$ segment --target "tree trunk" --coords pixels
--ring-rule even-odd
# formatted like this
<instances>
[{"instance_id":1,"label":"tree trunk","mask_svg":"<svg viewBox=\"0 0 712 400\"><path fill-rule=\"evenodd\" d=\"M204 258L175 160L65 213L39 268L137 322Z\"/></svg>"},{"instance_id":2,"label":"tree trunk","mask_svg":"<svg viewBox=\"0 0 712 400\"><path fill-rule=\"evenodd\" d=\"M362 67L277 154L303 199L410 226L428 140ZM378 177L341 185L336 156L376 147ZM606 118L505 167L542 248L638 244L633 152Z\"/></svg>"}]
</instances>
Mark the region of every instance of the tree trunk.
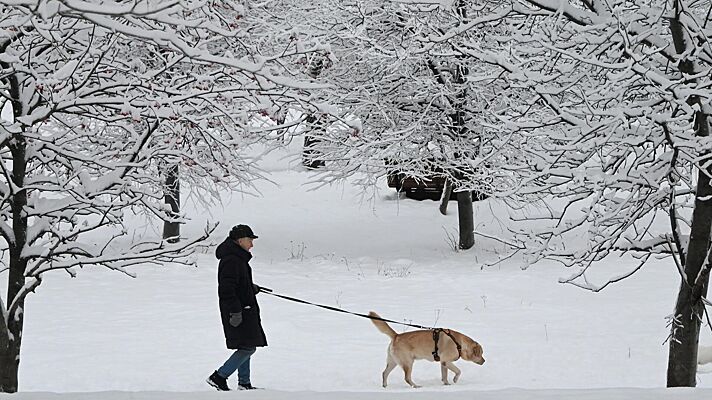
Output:
<instances>
[{"instance_id":1,"label":"tree trunk","mask_svg":"<svg viewBox=\"0 0 712 400\"><path fill-rule=\"evenodd\" d=\"M305 119L308 124L308 129L304 136L304 140L302 158L302 164L309 169L317 169L325 166L325 161L321 159L322 153L317 148L321 141L320 137L326 130L326 122L324 117L317 117L316 115L312 114ZM318 132L314 135L310 134L310 132Z\"/></svg>"},{"instance_id":2,"label":"tree trunk","mask_svg":"<svg viewBox=\"0 0 712 400\"><path fill-rule=\"evenodd\" d=\"M712 221L712 204L709 200L712 195L712 189L709 176L701 169L698 174L698 184L690 237L684 271L684 279L680 286L674 313L675 319L669 344L669 353L667 377L667 387L687 386L692 387L696 386L697 357L700 328L704 310L702 298L706 297L709 281L709 271L705 274L699 274L706 262L709 269L710 232Z\"/></svg>"},{"instance_id":3,"label":"tree trunk","mask_svg":"<svg viewBox=\"0 0 712 400\"><path fill-rule=\"evenodd\" d=\"M18 387L19 356L20 352L20 341L7 338L7 344L6 346L4 338L0 340L0 393L17 393ZM21 324L20 325L20 334L22 329Z\"/></svg>"},{"instance_id":4,"label":"tree trunk","mask_svg":"<svg viewBox=\"0 0 712 400\"><path fill-rule=\"evenodd\" d=\"M712 225L712 189L710 182L711 166L703 167L709 161L702 157L701 167L698 171L697 187L690 236L685 261L683 275L675 307L674 316L669 344L669 352L667 378L667 387L696 387L697 358L701 321L705 309L701 298L706 297L709 282L710 254L710 237ZM679 20L679 10L676 3L677 16L670 20L670 27L676 51L682 55L692 43ZM706 137L710 135L709 115L699 110L695 116L695 132L697 137ZM679 63L680 71L686 74L693 74L696 68L692 60L684 59ZM688 104L695 104L704 109L698 96L691 96L688 100Z\"/></svg>"},{"instance_id":5,"label":"tree trunk","mask_svg":"<svg viewBox=\"0 0 712 400\"><path fill-rule=\"evenodd\" d=\"M10 337L5 317L5 307L2 299L0 296L0 374L0 393L5 392L10 392L9 387L13 386L16 392L17 384L10 381L9 377L13 376L17 377L17 372L13 373L8 369L11 365L10 351L9 347L10 343Z\"/></svg>"},{"instance_id":6,"label":"tree trunk","mask_svg":"<svg viewBox=\"0 0 712 400\"><path fill-rule=\"evenodd\" d=\"M451 116L452 124L459 138L469 138L472 133L468 126L468 113L466 105L467 99L467 77L469 74L469 69L465 62L457 62L455 70L456 72L453 81L460 86L456 96L456 100L454 106L455 112ZM456 192L458 207L459 233L459 248L464 250L472 248L475 242L474 237L474 216L472 191L469 189L465 191ZM462 0L457 1L457 12L465 23L468 18L467 14L468 2ZM461 173L458 177L458 181L462 181ZM473 155L465 154L464 157L468 158Z\"/></svg>"},{"instance_id":7,"label":"tree trunk","mask_svg":"<svg viewBox=\"0 0 712 400\"><path fill-rule=\"evenodd\" d=\"M171 211L170 216L173 221L164 221L163 236L170 243L175 243L179 241L180 233L180 223L175 221L179 218L180 212L180 193L179 164L176 163L167 168L165 172L166 174L164 192L165 203L171 207Z\"/></svg>"},{"instance_id":8,"label":"tree trunk","mask_svg":"<svg viewBox=\"0 0 712 400\"><path fill-rule=\"evenodd\" d=\"M459 228L459 248L464 250L472 248L474 245L474 225L473 204L471 191L467 190L468 191L458 192L457 193Z\"/></svg>"},{"instance_id":9,"label":"tree trunk","mask_svg":"<svg viewBox=\"0 0 712 400\"><path fill-rule=\"evenodd\" d=\"M447 212L448 204L450 200L452 194L453 186L450 180L448 179L445 183L445 188L444 186L443 194L441 199L441 203L439 209L442 215L447 215Z\"/></svg>"},{"instance_id":10,"label":"tree trunk","mask_svg":"<svg viewBox=\"0 0 712 400\"><path fill-rule=\"evenodd\" d=\"M673 325L670 339L667 378L667 387L687 386L692 387L696 386L697 357L700 328L705 306L702 300L707 294L709 282L710 256L710 244L712 224L712 189L710 185L710 174L712 174L712 167L698 169L697 188L689 242L685 259L684 274L680 287L675 307ZM709 135L709 116L699 111L696 116L696 124L697 136L704 137Z\"/></svg>"},{"instance_id":11,"label":"tree trunk","mask_svg":"<svg viewBox=\"0 0 712 400\"><path fill-rule=\"evenodd\" d=\"M22 292L25 282L25 273L28 261L22 257L22 250L25 246L27 239L27 216L25 210L27 203L27 192L24 187L24 180L27 172L26 151L26 143L23 136L18 135L9 146L12 154L12 179L16 189L11 196L13 217L12 222L14 241L8 244L9 254L9 268L7 294L7 325L0 339L0 392L13 393L18 390L18 375L21 343L25 312L24 302L26 294ZM5 325L5 320L0 326Z\"/></svg>"},{"instance_id":12,"label":"tree trunk","mask_svg":"<svg viewBox=\"0 0 712 400\"><path fill-rule=\"evenodd\" d=\"M302 162L305 167L309 169L317 169L325 166L325 162L319 159L320 152L314 148L319 144L320 140L315 137L305 133L304 142Z\"/></svg>"}]
</instances>

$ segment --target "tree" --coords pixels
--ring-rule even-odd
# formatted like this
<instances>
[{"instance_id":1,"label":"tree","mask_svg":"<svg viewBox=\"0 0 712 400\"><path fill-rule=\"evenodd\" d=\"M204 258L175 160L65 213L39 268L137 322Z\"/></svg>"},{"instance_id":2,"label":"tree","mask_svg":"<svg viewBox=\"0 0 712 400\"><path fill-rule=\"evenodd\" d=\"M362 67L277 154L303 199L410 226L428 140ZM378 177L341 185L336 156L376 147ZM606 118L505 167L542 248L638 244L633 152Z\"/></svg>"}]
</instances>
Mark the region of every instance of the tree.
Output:
<instances>
[{"instance_id":1,"label":"tree","mask_svg":"<svg viewBox=\"0 0 712 400\"><path fill-rule=\"evenodd\" d=\"M163 239L165 239L170 243L174 243L179 241L180 233L180 222L175 221L180 218L180 171L178 163L165 168L164 174L165 178L164 185L164 203L170 207L170 220L164 221L163 232Z\"/></svg>"},{"instance_id":2,"label":"tree","mask_svg":"<svg viewBox=\"0 0 712 400\"><path fill-rule=\"evenodd\" d=\"M514 247L526 252L529 264L544 259L557 260L576 271L565 282L596 292L635 273L654 256L669 256L678 267L682 281L671 324L668 386L694 386L698 337L712 265L710 246L712 156L709 149L712 50L708 25L712 9L708 2L673 0L562 0L509 0L465 4L461 2L429 4L413 2L337 2L311 20L330 28L334 66L325 72L336 89L329 96L341 99L344 115L353 118L340 132L332 130L319 150L338 172L321 178L327 180L364 172L363 184L371 184L384 159L395 158L400 169L426 179L434 159L454 182L469 182L470 188L477 187L479 171L494 176L490 182L500 196L515 195L523 201L512 211ZM602 284L590 283L585 272L612 254L636 257L638 264ZM467 66L464 82L457 76L462 65ZM458 126L469 128L466 135L456 135ZM453 125L453 114L466 123Z\"/></svg>"},{"instance_id":3,"label":"tree","mask_svg":"<svg viewBox=\"0 0 712 400\"><path fill-rule=\"evenodd\" d=\"M678 0L660 1L595 0L567 1L524 0L488 3L479 8L478 18L428 39L433 43L447 42L469 30L496 30L500 33L481 41L459 42L456 53L498 67L503 89L500 94L508 106L492 112L501 132L517 136L525 156L508 167L523 175L519 192L528 205L538 200L543 207L524 217L536 225L520 223L514 233L519 240L518 248L527 250L530 262L546 258L559 261L576 271L564 281L596 292L635 273L655 255L672 256L680 272L682 282L671 323L667 386L695 386L697 344L711 267L710 230L712 214L710 178L712 171L709 136L712 53L708 25L711 9L710 3ZM586 280L586 271L610 255L628 254L638 259L637 265L600 285Z\"/></svg>"},{"instance_id":4,"label":"tree","mask_svg":"<svg viewBox=\"0 0 712 400\"><path fill-rule=\"evenodd\" d=\"M3 242L0 272L9 278L5 300L0 297L0 392L16 392L26 297L41 284L45 272L64 271L72 275L84 267L106 267L132 276L127 267L148 263L185 262L195 245L206 238L216 226L208 225L203 234L174 245L131 229L130 219L143 216L178 223L174 210L162 203L165 182L160 173L162 166L183 165L192 190L203 198L224 188L243 190L258 175L241 152L245 145L268 138L273 126L264 119L289 103L309 105L299 91L313 89L316 85L280 75L293 57L312 50L292 46L279 35L249 37L248 31L260 33L268 25L261 9L230 1L191 2L187 1L49 1L23 0L4 3L0 10L0 108L13 115L0 121L0 236Z\"/></svg>"},{"instance_id":5,"label":"tree","mask_svg":"<svg viewBox=\"0 0 712 400\"><path fill-rule=\"evenodd\" d=\"M635 273L654 256L669 256L679 268L682 282L671 325L667 386L695 386L697 342L712 265L710 246L712 156L709 150L710 87L712 60L709 24L712 7L706 2L675 0L508 0L466 4L462 2L326 2L317 9L295 9L293 25L307 39L329 43L333 65L321 73L333 86L319 95L340 106L342 118L341 129L326 129L318 149L331 171L318 176L324 183L359 174L363 185L372 185L387 159L412 176L426 179L436 165L464 191L490 182L486 192L517 196L524 201L511 215L519 219L513 230L516 247L525 251L530 264L542 259L553 259L576 271L565 282L596 292ZM637 257L637 265L602 284L590 283L585 272L612 254Z\"/></svg>"},{"instance_id":6,"label":"tree","mask_svg":"<svg viewBox=\"0 0 712 400\"><path fill-rule=\"evenodd\" d=\"M497 156L488 150L487 132L481 128L483 93L494 88L469 79L470 70L486 67L482 62L471 66L469 57L462 57L453 50L454 42L430 43L426 36L468 23L469 17L466 2L458 1L451 7L403 2L359 1L328 1L321 4L317 13L308 6L293 12L294 24L307 40L329 43L330 67L320 71L320 77L331 84L330 88L318 92L325 102L339 105L340 122L334 123L330 129L314 130L312 148L319 153L327 168L317 179L326 183L347 177L357 177L357 184L371 185L389 169L396 170L411 178L427 180L435 174L453 183L455 192L468 193L475 189L487 193L493 192L490 177L498 172L488 167L486 161ZM471 196L459 196L460 247L466 249L474 244L474 227ZM476 40L481 34L470 31L458 36L457 40Z\"/></svg>"}]
</instances>

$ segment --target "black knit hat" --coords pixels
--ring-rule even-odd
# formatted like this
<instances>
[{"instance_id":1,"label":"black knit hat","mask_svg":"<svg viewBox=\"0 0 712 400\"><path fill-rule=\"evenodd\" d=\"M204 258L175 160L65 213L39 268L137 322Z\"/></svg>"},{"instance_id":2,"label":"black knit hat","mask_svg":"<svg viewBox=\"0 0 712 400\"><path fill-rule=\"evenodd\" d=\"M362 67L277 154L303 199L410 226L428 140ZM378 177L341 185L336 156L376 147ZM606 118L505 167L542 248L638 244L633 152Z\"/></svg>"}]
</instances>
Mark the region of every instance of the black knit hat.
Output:
<instances>
[{"instance_id":1,"label":"black knit hat","mask_svg":"<svg viewBox=\"0 0 712 400\"><path fill-rule=\"evenodd\" d=\"M236 240L241 238L248 237L254 239L259 238L254 233L250 227L246 225L241 224L233 227L229 234L230 239Z\"/></svg>"}]
</instances>

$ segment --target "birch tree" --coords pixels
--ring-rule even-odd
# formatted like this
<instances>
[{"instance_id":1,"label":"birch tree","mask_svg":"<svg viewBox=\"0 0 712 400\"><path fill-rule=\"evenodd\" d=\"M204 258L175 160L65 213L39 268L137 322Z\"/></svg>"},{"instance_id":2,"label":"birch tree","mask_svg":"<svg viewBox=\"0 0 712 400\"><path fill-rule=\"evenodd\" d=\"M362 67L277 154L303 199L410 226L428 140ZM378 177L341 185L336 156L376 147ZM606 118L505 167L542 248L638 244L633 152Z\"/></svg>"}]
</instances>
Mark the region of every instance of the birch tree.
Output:
<instances>
[{"instance_id":1,"label":"birch tree","mask_svg":"<svg viewBox=\"0 0 712 400\"><path fill-rule=\"evenodd\" d=\"M0 235L2 239L0 276L7 277L7 285L0 299L0 392L18 391L18 373L26 297L41 284L45 273L59 270L74 276L80 268L105 267L131 276L130 266L149 263L184 262L196 244L207 238L215 226L208 224L203 234L172 245L150 234L142 235L134 231L128 220L140 215L164 221L185 221L163 203L164 182L160 172L164 166L181 165L184 180L201 199L225 190L243 190L260 174L252 169L242 152L246 145L268 138L275 124L264 122L280 109L307 103L300 93L315 88L313 84L282 75L293 58L312 50L296 47L280 34L261 36L269 18L259 7L234 1L165 1L3 0L0 9L0 107L6 116L0 123ZM248 31L260 34L253 38Z\"/></svg>"}]
</instances>

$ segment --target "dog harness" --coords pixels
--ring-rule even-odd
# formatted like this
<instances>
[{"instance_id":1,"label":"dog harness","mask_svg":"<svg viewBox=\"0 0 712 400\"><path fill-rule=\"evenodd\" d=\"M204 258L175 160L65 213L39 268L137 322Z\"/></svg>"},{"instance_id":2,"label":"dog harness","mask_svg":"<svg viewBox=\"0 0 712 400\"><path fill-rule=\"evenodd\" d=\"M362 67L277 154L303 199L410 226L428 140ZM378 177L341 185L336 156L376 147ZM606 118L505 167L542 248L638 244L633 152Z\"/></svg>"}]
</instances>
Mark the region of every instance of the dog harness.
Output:
<instances>
[{"instance_id":1,"label":"dog harness","mask_svg":"<svg viewBox=\"0 0 712 400\"><path fill-rule=\"evenodd\" d=\"M445 333L455 343L458 353L458 359L461 358L461 346L454 337L448 329L437 328L433 330L434 350L432 353L435 361L440 362L440 357L438 353L438 347L439 335L441 331Z\"/></svg>"}]
</instances>

